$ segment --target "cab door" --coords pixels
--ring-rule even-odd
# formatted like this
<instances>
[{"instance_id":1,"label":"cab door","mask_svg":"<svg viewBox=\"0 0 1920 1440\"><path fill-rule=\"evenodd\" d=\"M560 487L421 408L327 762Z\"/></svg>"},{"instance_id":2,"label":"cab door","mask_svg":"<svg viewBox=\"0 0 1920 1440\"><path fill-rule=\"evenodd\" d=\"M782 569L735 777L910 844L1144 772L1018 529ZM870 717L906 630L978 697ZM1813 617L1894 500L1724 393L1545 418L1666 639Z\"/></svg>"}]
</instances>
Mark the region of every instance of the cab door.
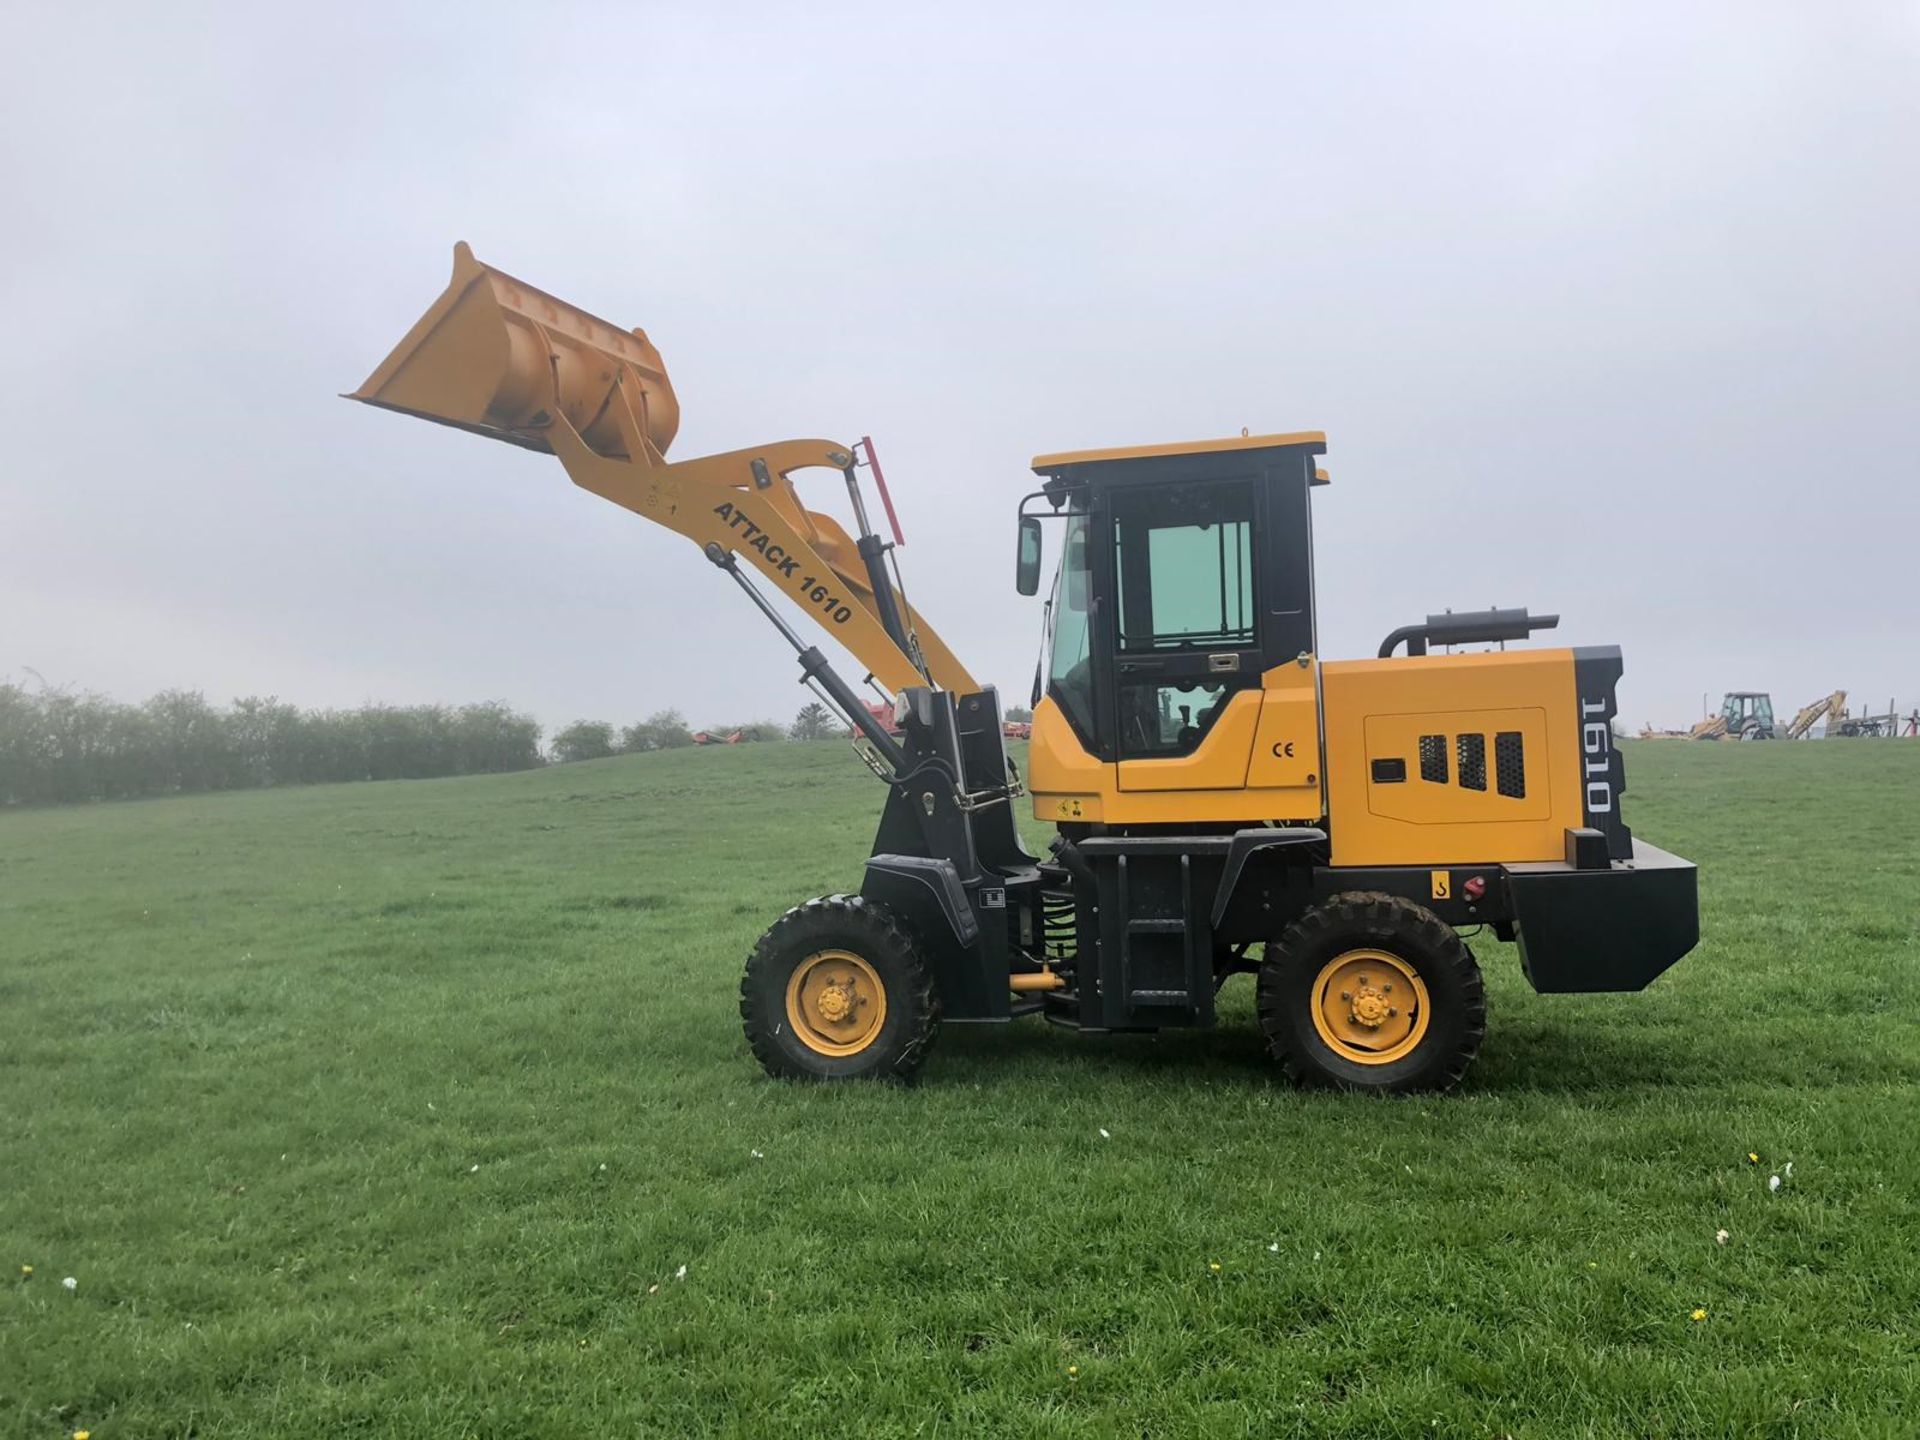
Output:
<instances>
[{"instance_id":1,"label":"cab door","mask_svg":"<svg viewBox=\"0 0 1920 1440\"><path fill-rule=\"evenodd\" d=\"M1118 787L1121 791L1234 789L1244 787L1260 711L1262 655L1255 535L1262 489L1255 475L1117 488L1111 499L1113 599L1111 689Z\"/></svg>"}]
</instances>

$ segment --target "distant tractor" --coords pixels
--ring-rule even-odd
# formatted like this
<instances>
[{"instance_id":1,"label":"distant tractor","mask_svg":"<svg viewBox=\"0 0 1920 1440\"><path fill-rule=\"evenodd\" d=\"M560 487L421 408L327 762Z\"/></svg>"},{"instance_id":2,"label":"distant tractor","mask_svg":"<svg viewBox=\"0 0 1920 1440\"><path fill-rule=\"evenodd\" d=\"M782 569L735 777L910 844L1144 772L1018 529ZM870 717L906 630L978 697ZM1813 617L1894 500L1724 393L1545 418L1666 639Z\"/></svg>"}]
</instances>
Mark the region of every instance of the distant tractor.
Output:
<instances>
[{"instance_id":1,"label":"distant tractor","mask_svg":"<svg viewBox=\"0 0 1920 1440\"><path fill-rule=\"evenodd\" d=\"M1770 695L1759 692L1727 692L1724 697L1720 712L1694 726L1691 735L1696 739L1770 740L1778 737Z\"/></svg>"},{"instance_id":2,"label":"distant tractor","mask_svg":"<svg viewBox=\"0 0 1920 1440\"><path fill-rule=\"evenodd\" d=\"M1769 693L1733 692L1724 696L1721 716L1726 722L1729 735L1743 740L1776 739L1774 714Z\"/></svg>"}]
</instances>

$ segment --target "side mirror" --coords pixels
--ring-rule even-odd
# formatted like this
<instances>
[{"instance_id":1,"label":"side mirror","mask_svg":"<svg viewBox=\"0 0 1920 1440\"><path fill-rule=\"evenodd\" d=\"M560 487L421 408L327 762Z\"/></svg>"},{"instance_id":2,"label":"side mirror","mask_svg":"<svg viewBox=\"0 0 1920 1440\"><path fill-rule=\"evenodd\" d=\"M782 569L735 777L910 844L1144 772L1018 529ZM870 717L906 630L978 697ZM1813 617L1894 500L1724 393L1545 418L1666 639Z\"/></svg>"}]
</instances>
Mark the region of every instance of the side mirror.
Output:
<instances>
[{"instance_id":1,"label":"side mirror","mask_svg":"<svg viewBox=\"0 0 1920 1440\"><path fill-rule=\"evenodd\" d=\"M1042 531L1040 519L1036 516L1022 514L1019 519L1016 577L1016 589L1021 596L1036 595L1039 585L1042 553Z\"/></svg>"}]
</instances>

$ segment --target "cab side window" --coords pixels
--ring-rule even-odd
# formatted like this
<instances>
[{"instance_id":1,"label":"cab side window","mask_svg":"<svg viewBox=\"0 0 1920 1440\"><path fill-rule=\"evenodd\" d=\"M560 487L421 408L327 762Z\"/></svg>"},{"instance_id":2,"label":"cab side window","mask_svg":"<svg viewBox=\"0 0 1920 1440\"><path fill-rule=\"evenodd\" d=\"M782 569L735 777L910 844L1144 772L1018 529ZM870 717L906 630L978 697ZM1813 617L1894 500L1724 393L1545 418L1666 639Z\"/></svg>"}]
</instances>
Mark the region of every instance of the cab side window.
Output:
<instances>
[{"instance_id":1,"label":"cab side window","mask_svg":"<svg viewBox=\"0 0 1920 1440\"><path fill-rule=\"evenodd\" d=\"M1175 484L1117 497L1114 508L1114 571L1116 579L1117 711L1120 756L1138 758L1189 755L1205 737L1235 692L1258 681L1257 664L1229 674L1212 674L1208 658L1257 649L1253 539L1254 489L1250 482Z\"/></svg>"},{"instance_id":2,"label":"cab side window","mask_svg":"<svg viewBox=\"0 0 1920 1440\"><path fill-rule=\"evenodd\" d=\"M1251 485L1171 486L1128 498L1135 503L1116 507L1115 539L1120 651L1133 653L1190 650L1221 651L1253 647L1255 620L1252 542L1253 498Z\"/></svg>"},{"instance_id":3,"label":"cab side window","mask_svg":"<svg viewBox=\"0 0 1920 1440\"><path fill-rule=\"evenodd\" d=\"M1224 684L1203 685L1177 682L1122 687L1119 708L1121 753L1124 758L1176 757L1190 754L1210 730L1234 691Z\"/></svg>"}]
</instances>

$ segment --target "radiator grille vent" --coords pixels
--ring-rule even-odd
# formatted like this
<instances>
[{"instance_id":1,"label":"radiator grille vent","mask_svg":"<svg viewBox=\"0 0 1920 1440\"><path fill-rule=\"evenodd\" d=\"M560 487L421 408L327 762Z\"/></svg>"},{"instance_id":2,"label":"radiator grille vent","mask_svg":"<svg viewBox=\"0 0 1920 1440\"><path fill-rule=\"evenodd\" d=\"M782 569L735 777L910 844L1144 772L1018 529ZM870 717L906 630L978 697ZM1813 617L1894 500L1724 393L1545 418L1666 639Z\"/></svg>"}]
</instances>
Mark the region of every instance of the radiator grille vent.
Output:
<instances>
[{"instance_id":1,"label":"radiator grille vent","mask_svg":"<svg viewBox=\"0 0 1920 1440\"><path fill-rule=\"evenodd\" d=\"M1485 735L1478 733L1462 733L1457 738L1457 765L1459 785L1463 788L1476 791L1485 791L1487 787Z\"/></svg>"},{"instance_id":2,"label":"radiator grille vent","mask_svg":"<svg viewBox=\"0 0 1920 1440\"><path fill-rule=\"evenodd\" d=\"M1447 739L1446 735L1432 734L1419 737L1418 746L1420 779L1425 782L1444 784L1448 782L1449 774Z\"/></svg>"},{"instance_id":3,"label":"radiator grille vent","mask_svg":"<svg viewBox=\"0 0 1920 1440\"><path fill-rule=\"evenodd\" d=\"M1519 732L1498 732L1495 737L1496 788L1498 795L1515 798L1524 798L1526 793L1523 735Z\"/></svg>"}]
</instances>

